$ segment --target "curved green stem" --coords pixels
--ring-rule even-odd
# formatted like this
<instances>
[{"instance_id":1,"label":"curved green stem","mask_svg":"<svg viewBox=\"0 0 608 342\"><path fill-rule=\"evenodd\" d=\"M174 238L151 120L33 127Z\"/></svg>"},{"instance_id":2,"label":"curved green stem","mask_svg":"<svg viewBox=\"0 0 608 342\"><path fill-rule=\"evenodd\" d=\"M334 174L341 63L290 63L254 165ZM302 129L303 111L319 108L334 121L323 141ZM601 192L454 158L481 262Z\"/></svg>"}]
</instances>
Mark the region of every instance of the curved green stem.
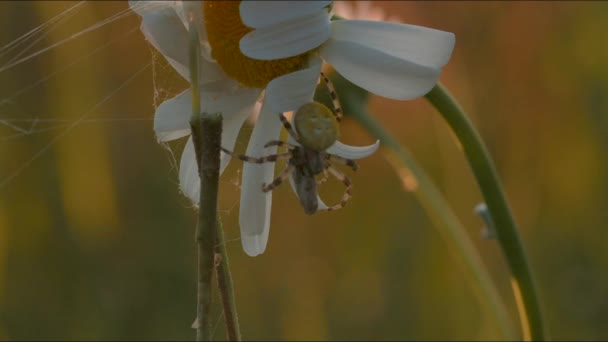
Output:
<instances>
[{"instance_id":1,"label":"curved green stem","mask_svg":"<svg viewBox=\"0 0 608 342\"><path fill-rule=\"evenodd\" d=\"M534 340L544 340L544 334L540 308L531 271L526 256L523 245L518 234L517 228L504 194L495 169L488 152L480 136L462 109L442 85L438 84L424 97L438 110L458 138L474 174L494 224L498 241L510 267L513 279L512 283L519 310L523 328L524 338Z\"/></svg>"},{"instance_id":2,"label":"curved green stem","mask_svg":"<svg viewBox=\"0 0 608 342\"><path fill-rule=\"evenodd\" d=\"M475 289L483 306L494 316L503 339L508 340L516 340L511 320L505 306L493 281L465 230L434 183L423 169L403 146L393 137L371 116L364 109L364 103L354 104L362 102L360 97L350 95L348 92L340 92L345 104L350 104L346 112L368 130L369 133L381 140L385 155L401 176L405 186L414 193L444 239L456 248L455 253L462 257Z\"/></svg>"}]
</instances>

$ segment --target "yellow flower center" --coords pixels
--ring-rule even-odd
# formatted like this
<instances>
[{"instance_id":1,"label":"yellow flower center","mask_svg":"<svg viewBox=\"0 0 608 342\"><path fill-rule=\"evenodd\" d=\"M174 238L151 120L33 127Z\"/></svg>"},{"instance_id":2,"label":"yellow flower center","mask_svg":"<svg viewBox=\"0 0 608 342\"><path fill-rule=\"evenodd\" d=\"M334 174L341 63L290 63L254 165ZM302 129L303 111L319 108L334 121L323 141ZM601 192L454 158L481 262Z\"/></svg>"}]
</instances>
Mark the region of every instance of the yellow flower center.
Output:
<instances>
[{"instance_id":1,"label":"yellow flower center","mask_svg":"<svg viewBox=\"0 0 608 342\"><path fill-rule=\"evenodd\" d=\"M243 36L254 30L244 25L241 19L239 9L240 1L204 1L204 16L208 39L212 52L212 56L222 68L227 75L248 87L263 88L274 78L302 69L306 63L308 55L304 54L287 58L272 60L257 60L247 57L240 51L239 42Z\"/></svg>"}]
</instances>

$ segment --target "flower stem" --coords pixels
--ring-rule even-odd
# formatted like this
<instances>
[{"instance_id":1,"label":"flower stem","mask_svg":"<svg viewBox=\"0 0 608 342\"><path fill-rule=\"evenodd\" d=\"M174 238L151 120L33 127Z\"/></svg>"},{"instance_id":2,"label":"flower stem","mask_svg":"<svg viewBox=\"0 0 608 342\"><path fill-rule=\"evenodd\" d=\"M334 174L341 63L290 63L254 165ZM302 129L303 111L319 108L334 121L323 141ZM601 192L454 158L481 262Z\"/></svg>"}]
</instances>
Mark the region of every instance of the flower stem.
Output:
<instances>
[{"instance_id":1,"label":"flower stem","mask_svg":"<svg viewBox=\"0 0 608 342\"><path fill-rule=\"evenodd\" d=\"M502 339L509 340L516 340L512 324L505 306L493 281L463 226L455 215L434 183L423 169L403 146L392 136L371 116L364 109L364 103L357 105L349 105L345 112L360 123L371 134L381 140L385 157L394 166L396 171L401 175L404 186L407 190L412 191L427 212L443 238L454 246L458 255L464 259L465 269L469 272L472 285L476 287L475 291L480 301L496 320ZM361 101L361 97L346 96L341 92L345 104Z\"/></svg>"},{"instance_id":2,"label":"flower stem","mask_svg":"<svg viewBox=\"0 0 608 342\"><path fill-rule=\"evenodd\" d=\"M498 241L511 269L513 288L516 297L522 305L518 305L525 340L544 340L544 335L541 314L532 274L528 263L523 245L518 234L516 225L506 200L494 166L480 136L462 109L449 93L441 84L437 84L426 96L427 100L436 108L450 126L462 145L465 153L479 186L494 224Z\"/></svg>"},{"instance_id":3,"label":"flower stem","mask_svg":"<svg viewBox=\"0 0 608 342\"><path fill-rule=\"evenodd\" d=\"M235 300L234 299L234 289L232 277L230 270L228 258L225 245L225 240L221 220L218 218L217 226L216 261L215 265L216 269L219 292L224 309L224 314L226 323L227 337L229 341L241 341L241 335Z\"/></svg>"},{"instance_id":4,"label":"flower stem","mask_svg":"<svg viewBox=\"0 0 608 342\"><path fill-rule=\"evenodd\" d=\"M217 205L219 170L219 158L222 123L222 117L220 113L210 114L203 113L197 117L193 117L191 121L192 134L199 167L199 174L201 185L198 223L196 231L196 240L198 248L198 297L197 319L199 323L197 329L197 341L210 341L210 321L209 317L212 292L212 280L215 255L214 247L217 236Z\"/></svg>"},{"instance_id":5,"label":"flower stem","mask_svg":"<svg viewBox=\"0 0 608 342\"><path fill-rule=\"evenodd\" d=\"M200 47L197 33L194 25L190 25L190 67L192 90L192 116L190 122L193 140L198 166L201 188L200 192L199 213L196 235L196 241L198 249L197 317L197 341L211 341L210 309L212 294L212 282L214 262L214 247L217 237L217 204L219 183L220 151L222 127L222 113L209 114L200 112L200 98L198 86L199 51Z\"/></svg>"}]
</instances>

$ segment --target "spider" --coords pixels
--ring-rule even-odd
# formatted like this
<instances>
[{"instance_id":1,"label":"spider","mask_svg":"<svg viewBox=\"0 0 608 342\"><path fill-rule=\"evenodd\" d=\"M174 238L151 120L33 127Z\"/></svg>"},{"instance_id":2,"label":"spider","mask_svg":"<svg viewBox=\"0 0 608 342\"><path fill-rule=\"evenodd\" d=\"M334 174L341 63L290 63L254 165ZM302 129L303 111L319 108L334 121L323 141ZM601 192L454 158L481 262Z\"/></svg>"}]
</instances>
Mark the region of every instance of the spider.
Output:
<instances>
[{"instance_id":1,"label":"spider","mask_svg":"<svg viewBox=\"0 0 608 342\"><path fill-rule=\"evenodd\" d=\"M295 129L281 112L279 116L284 127L293 139L298 142L300 146L277 140L268 141L263 147L276 146L286 147L289 151L256 158L244 155L237 155L222 147L222 151L245 162L256 163L274 162L280 160L287 160L287 167L269 184L262 184L262 192L272 191L292 174L297 196L306 214L313 215L318 209L317 186L326 180L328 171L347 187L341 200L338 204L325 208L329 211L340 209L345 206L351 196L352 183L348 177L340 171L332 166L330 162L337 162L348 166L356 171L358 167L354 160L340 157L325 151L336 142L339 134L339 129L338 125L342 117L342 109L333 84L322 71L320 75L329 91L335 112L320 103L312 102L302 105L296 112L293 119ZM324 178L318 182L315 177L323 172Z\"/></svg>"}]
</instances>

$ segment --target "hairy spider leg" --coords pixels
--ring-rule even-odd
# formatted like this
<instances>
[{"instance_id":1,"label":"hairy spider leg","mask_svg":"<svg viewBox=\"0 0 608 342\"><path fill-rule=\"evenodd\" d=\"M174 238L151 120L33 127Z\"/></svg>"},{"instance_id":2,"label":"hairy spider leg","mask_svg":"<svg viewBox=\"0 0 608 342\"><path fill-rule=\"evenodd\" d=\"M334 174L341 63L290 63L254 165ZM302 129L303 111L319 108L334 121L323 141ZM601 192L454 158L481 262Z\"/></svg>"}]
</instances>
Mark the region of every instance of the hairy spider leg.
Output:
<instances>
[{"instance_id":1,"label":"hairy spider leg","mask_svg":"<svg viewBox=\"0 0 608 342\"><path fill-rule=\"evenodd\" d=\"M299 142L300 140L299 135L289 122L285 116L284 117L283 113L280 113L280 119L284 127L288 132L295 140Z\"/></svg>"},{"instance_id":2,"label":"hairy spider leg","mask_svg":"<svg viewBox=\"0 0 608 342\"><path fill-rule=\"evenodd\" d=\"M359 170L358 169L358 166L354 160L346 158L331 154L327 154L327 159L331 161L339 163L348 166L355 171Z\"/></svg>"},{"instance_id":3,"label":"hairy spider leg","mask_svg":"<svg viewBox=\"0 0 608 342\"><path fill-rule=\"evenodd\" d=\"M280 160L287 160L293 157L291 152L280 153L261 157L252 157L240 154L236 154L222 147L221 150L225 153L230 155L243 161L248 162L261 164L267 162L274 162Z\"/></svg>"},{"instance_id":4,"label":"hairy spider leg","mask_svg":"<svg viewBox=\"0 0 608 342\"><path fill-rule=\"evenodd\" d=\"M340 122L342 118L343 114L342 106L341 105L337 95L336 89L332 81L322 72L320 73L321 77L321 78L324 82L329 92L332 102L334 109L334 114L335 116L337 121Z\"/></svg>"},{"instance_id":5,"label":"hairy spider leg","mask_svg":"<svg viewBox=\"0 0 608 342\"><path fill-rule=\"evenodd\" d=\"M295 170L295 166L291 164L288 164L288 165L271 183L267 184L263 183L262 186L262 191L264 192L268 192L272 190L276 187L283 183L284 180L288 178L291 173Z\"/></svg>"},{"instance_id":6,"label":"hairy spider leg","mask_svg":"<svg viewBox=\"0 0 608 342\"><path fill-rule=\"evenodd\" d=\"M328 174L327 169L329 166L329 164L326 164L326 165L322 172L323 172L323 176L318 180L317 181L317 185L322 185L324 183L328 180Z\"/></svg>"},{"instance_id":7,"label":"hairy spider leg","mask_svg":"<svg viewBox=\"0 0 608 342\"><path fill-rule=\"evenodd\" d=\"M276 146L285 147L289 149L290 151L298 147L294 145L283 141L277 140L272 140L270 141L263 146L266 148L272 146Z\"/></svg>"},{"instance_id":8,"label":"hairy spider leg","mask_svg":"<svg viewBox=\"0 0 608 342\"><path fill-rule=\"evenodd\" d=\"M349 178L340 171L336 169L331 166L328 166L327 169L331 174L343 183L346 187L343 197L339 203L324 210L330 211L337 210L343 208L350 198L351 196L352 184Z\"/></svg>"}]
</instances>

